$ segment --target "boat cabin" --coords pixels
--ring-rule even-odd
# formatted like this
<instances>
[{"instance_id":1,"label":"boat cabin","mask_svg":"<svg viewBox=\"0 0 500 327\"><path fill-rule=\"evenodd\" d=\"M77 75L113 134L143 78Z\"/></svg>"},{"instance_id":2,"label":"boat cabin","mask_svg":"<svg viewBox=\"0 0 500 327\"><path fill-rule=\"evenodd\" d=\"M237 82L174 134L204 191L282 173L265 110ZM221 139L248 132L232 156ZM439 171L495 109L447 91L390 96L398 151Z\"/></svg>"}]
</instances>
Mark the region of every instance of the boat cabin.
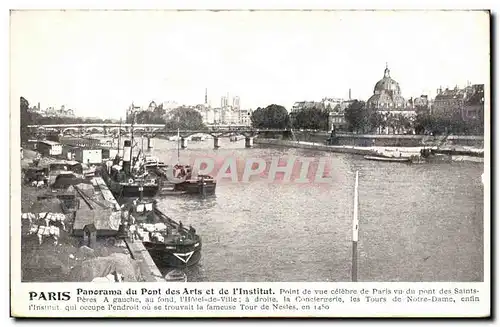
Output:
<instances>
[{"instance_id":1,"label":"boat cabin","mask_svg":"<svg viewBox=\"0 0 500 327\"><path fill-rule=\"evenodd\" d=\"M140 223L141 222L153 222L154 220L154 201L144 201L134 200L132 203L131 208L129 211L132 216Z\"/></svg>"},{"instance_id":2,"label":"boat cabin","mask_svg":"<svg viewBox=\"0 0 500 327\"><path fill-rule=\"evenodd\" d=\"M62 155L62 144L52 141L48 140L44 140L42 141L38 141L37 147L38 151L44 155L49 156L57 156Z\"/></svg>"}]
</instances>

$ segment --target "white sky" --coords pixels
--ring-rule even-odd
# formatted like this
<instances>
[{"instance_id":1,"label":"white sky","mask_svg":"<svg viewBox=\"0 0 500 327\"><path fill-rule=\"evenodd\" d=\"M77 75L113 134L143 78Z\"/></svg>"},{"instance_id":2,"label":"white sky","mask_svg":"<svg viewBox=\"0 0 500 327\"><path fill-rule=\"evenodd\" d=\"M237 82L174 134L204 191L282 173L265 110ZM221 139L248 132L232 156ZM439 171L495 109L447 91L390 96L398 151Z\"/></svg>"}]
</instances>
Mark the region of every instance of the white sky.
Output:
<instances>
[{"instance_id":1,"label":"white sky","mask_svg":"<svg viewBox=\"0 0 500 327\"><path fill-rule=\"evenodd\" d=\"M489 16L482 12L298 12L190 12L156 11L25 11L11 14L11 90L14 97L24 96L33 105L40 101L42 107L65 105L76 110L77 115L118 118L125 115L125 111L132 101L139 105L146 105L151 101L175 101L188 104L203 103L206 87L212 106L219 106L222 94L239 95L244 109L276 103L289 108L295 101L320 99L325 96L347 98L350 87L354 98L366 99L372 94L374 85L382 76L387 61L391 70L391 75L400 85L405 99L425 93L434 96L438 86L463 86L468 82L489 84Z\"/></svg>"}]
</instances>

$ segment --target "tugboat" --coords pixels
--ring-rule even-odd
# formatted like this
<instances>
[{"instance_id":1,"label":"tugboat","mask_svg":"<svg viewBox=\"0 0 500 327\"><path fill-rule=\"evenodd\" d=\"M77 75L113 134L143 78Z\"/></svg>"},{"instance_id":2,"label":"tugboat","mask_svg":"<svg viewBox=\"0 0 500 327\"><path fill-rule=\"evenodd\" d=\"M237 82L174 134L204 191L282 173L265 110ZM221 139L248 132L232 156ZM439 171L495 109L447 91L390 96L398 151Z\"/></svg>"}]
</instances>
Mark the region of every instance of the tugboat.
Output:
<instances>
[{"instance_id":1,"label":"tugboat","mask_svg":"<svg viewBox=\"0 0 500 327\"><path fill-rule=\"evenodd\" d=\"M125 139L123 151L123 158L117 157L112 161L107 161L101 168L100 172L105 182L111 191L116 197L137 198L139 195L141 188L145 197L154 197L158 192L160 188L160 181L156 178L148 173L147 169L141 167L136 171L134 172L131 164L132 156L131 141Z\"/></svg>"},{"instance_id":2,"label":"tugboat","mask_svg":"<svg viewBox=\"0 0 500 327\"><path fill-rule=\"evenodd\" d=\"M109 160L104 163L96 173L100 174L114 196L118 198L137 198L141 194L150 197L154 197L158 192L160 188L160 181L154 176L150 175L144 165L140 165L139 156L136 157L134 162L133 153L134 135L135 113L134 115L130 135L131 140L125 140L123 147L123 158L119 157L121 140L121 120L118 137L118 152L114 160ZM139 164L137 168L133 168L136 163Z\"/></svg>"},{"instance_id":3,"label":"tugboat","mask_svg":"<svg viewBox=\"0 0 500 327\"><path fill-rule=\"evenodd\" d=\"M161 267L171 267L180 268L192 266L198 263L201 258L202 241L200 236L196 234L196 230L190 226L189 229L185 228L181 222L177 222L167 216L157 208L155 199L145 199L141 197L128 204L128 208L129 220L131 224L129 229L135 239L140 239L157 265Z\"/></svg>"},{"instance_id":4,"label":"tugboat","mask_svg":"<svg viewBox=\"0 0 500 327\"><path fill-rule=\"evenodd\" d=\"M134 173L131 164L132 158L131 141L125 140L123 148L123 160L118 156L112 161L107 161L100 171L102 177L108 186L110 190L116 197L137 198L140 192L139 189L143 189L144 196L150 197L154 197L160 188L160 184L159 180L149 175L146 171L141 174L140 170Z\"/></svg>"}]
</instances>

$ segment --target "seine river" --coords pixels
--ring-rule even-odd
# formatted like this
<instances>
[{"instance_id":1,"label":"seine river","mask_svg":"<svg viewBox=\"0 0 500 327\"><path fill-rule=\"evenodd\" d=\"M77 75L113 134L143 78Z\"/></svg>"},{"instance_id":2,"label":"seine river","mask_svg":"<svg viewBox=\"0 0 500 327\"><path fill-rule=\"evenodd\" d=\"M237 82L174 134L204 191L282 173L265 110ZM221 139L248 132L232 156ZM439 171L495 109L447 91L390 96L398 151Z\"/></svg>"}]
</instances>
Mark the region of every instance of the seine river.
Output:
<instances>
[{"instance_id":1,"label":"seine river","mask_svg":"<svg viewBox=\"0 0 500 327\"><path fill-rule=\"evenodd\" d=\"M433 164L419 164L383 163L364 160L362 156L308 150L267 147L256 145L251 149L244 149L244 140L232 143L226 138L221 140L221 149L213 150L213 140L189 143L187 149L180 151L180 162L187 163L197 157L214 156L218 158L262 158L269 164L272 157L289 156L330 159L331 184L270 183L263 180L246 183L234 183L229 179L223 179L218 183L215 197L205 199L189 196L160 198L160 206L163 211L186 226L193 225L203 240L202 258L198 266L187 269L188 281L233 282L307 282L350 281L351 275L353 199L355 171L359 170L359 215L360 227L358 249L358 281L483 281L483 187L481 181L483 164L465 162ZM177 159L177 142L155 139L153 154L167 163Z\"/></svg>"}]
</instances>

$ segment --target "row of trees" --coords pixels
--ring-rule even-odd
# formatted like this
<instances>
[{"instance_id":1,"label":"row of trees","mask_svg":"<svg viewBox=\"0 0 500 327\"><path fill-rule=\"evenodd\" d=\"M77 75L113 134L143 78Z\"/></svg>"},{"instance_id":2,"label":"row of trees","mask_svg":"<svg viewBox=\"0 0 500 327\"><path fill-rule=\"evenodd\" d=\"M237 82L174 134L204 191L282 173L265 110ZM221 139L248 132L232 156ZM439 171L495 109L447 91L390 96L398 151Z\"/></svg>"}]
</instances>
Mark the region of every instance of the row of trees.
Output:
<instances>
[{"instance_id":1,"label":"row of trees","mask_svg":"<svg viewBox=\"0 0 500 327\"><path fill-rule=\"evenodd\" d=\"M180 107L167 112L163 107L163 104L161 104L151 111L139 111L135 113L135 123L142 124L165 124L167 129L190 129L194 130L199 129L205 129L206 127L203 122L202 116L196 109L185 107ZM127 117L127 123L131 123L134 115Z\"/></svg>"},{"instance_id":2,"label":"row of trees","mask_svg":"<svg viewBox=\"0 0 500 327\"><path fill-rule=\"evenodd\" d=\"M422 114L417 116L413 124L416 134L420 134L431 133L435 135L446 134L454 134L477 135L484 134L484 120L483 118L465 121L463 119L459 112L449 116L445 115L440 116L438 115Z\"/></svg>"},{"instance_id":3,"label":"row of trees","mask_svg":"<svg viewBox=\"0 0 500 327\"><path fill-rule=\"evenodd\" d=\"M356 100L346 108L344 115L347 125L347 127L350 132L361 133L372 133L379 134L388 129L394 134L412 133L413 129L413 119L403 114L391 114L378 112L374 110L370 110L366 108L365 102Z\"/></svg>"},{"instance_id":4,"label":"row of trees","mask_svg":"<svg viewBox=\"0 0 500 327\"><path fill-rule=\"evenodd\" d=\"M257 108L252 114L251 119L253 127L258 128L290 128L305 129L328 130L328 116L329 114L327 110L321 106L314 107L300 110L291 114L281 105L273 104L263 108Z\"/></svg>"},{"instance_id":5,"label":"row of trees","mask_svg":"<svg viewBox=\"0 0 500 327\"><path fill-rule=\"evenodd\" d=\"M314 130L323 130L325 131L329 129L329 111L322 105L316 105L311 108L306 108L302 109L297 112L293 113L293 124L294 128Z\"/></svg>"},{"instance_id":6,"label":"row of trees","mask_svg":"<svg viewBox=\"0 0 500 327\"><path fill-rule=\"evenodd\" d=\"M344 116L348 131L356 133L382 134L387 130L394 134L432 134L436 135L443 134L481 134L485 131L483 119L464 121L458 109L452 116L431 115L425 107L416 107L417 117L400 114L383 113L368 109L365 102L356 100L349 105L344 112ZM319 104L311 108L307 108L291 114L282 106L273 104L263 108L258 108L252 113L251 120L254 127L259 128L286 128L318 130L328 130L329 115L330 111Z\"/></svg>"},{"instance_id":7,"label":"row of trees","mask_svg":"<svg viewBox=\"0 0 500 327\"><path fill-rule=\"evenodd\" d=\"M431 115L426 108L418 107L416 109L417 114L415 118L400 114L385 114L367 109L363 101L354 101L345 111L345 118L347 125L349 131L357 133L380 133L387 128L394 134L402 134L407 133L440 135L441 134L482 134L484 131L484 123L483 119L464 121L459 110L454 111L452 115Z\"/></svg>"},{"instance_id":8,"label":"row of trees","mask_svg":"<svg viewBox=\"0 0 500 327\"><path fill-rule=\"evenodd\" d=\"M290 128L290 117L288 111L282 106L273 104L263 108L258 108L252 112L251 118L252 126L256 128Z\"/></svg>"}]
</instances>

